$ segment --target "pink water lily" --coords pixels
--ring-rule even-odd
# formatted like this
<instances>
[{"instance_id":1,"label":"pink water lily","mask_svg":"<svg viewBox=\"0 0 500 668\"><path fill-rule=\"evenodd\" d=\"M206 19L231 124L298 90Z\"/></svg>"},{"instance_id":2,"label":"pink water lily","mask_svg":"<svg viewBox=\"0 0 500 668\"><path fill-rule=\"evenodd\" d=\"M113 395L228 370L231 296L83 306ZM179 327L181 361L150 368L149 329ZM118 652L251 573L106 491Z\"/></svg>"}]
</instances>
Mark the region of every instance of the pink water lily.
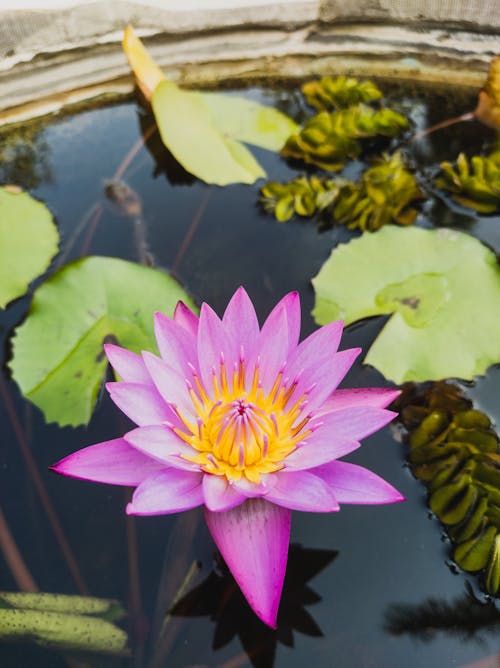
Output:
<instances>
[{"instance_id":1,"label":"pink water lily","mask_svg":"<svg viewBox=\"0 0 500 668\"><path fill-rule=\"evenodd\" d=\"M172 319L158 312L155 316L155 333L160 356L144 351L141 356L113 344L105 345L105 353L121 380L106 385L114 403L139 426L120 438L92 445L67 457L51 467L60 474L88 480L136 487L127 514L154 515L173 513L204 505L207 524L216 544L254 612L267 624L274 628L286 569L292 511L335 512L341 503L376 504L396 502L404 499L392 486L366 468L336 460L359 447L359 441L387 424L397 414L385 409L399 392L385 389L336 390L361 350L353 349L338 352L343 323L337 321L322 327L299 344L300 306L296 292L282 298L260 329L253 305L243 287L236 290L221 320L207 304L202 305L199 318L180 302Z\"/></svg>"}]
</instances>

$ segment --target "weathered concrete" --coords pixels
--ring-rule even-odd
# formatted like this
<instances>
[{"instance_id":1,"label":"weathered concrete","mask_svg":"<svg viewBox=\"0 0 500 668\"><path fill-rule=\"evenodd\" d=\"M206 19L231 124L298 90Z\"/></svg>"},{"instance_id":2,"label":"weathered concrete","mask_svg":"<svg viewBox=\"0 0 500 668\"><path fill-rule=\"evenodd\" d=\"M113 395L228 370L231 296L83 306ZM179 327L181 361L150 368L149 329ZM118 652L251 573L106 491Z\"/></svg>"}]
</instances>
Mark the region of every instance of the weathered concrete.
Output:
<instances>
[{"instance_id":1,"label":"weathered concrete","mask_svg":"<svg viewBox=\"0 0 500 668\"><path fill-rule=\"evenodd\" d=\"M52 7L44 11L30 11L19 7L32 5L38 0L16 0L16 10L3 9L7 0L0 3L0 121L8 122L30 115L54 112L64 105L108 92L129 92L132 88L132 79L120 45L123 28L130 22L144 39L153 56L171 78L185 84L207 84L215 80L275 77L298 78L328 72L372 76L398 77L481 85L493 54L500 53L500 40L495 31L500 18L494 16L498 0L435 2L431 0L358 0L348 3L343 0L147 0L141 2L68 0L73 4L61 9L62 0L45 0ZM472 17L483 32L472 31ZM428 10L423 19L419 13Z\"/></svg>"}]
</instances>

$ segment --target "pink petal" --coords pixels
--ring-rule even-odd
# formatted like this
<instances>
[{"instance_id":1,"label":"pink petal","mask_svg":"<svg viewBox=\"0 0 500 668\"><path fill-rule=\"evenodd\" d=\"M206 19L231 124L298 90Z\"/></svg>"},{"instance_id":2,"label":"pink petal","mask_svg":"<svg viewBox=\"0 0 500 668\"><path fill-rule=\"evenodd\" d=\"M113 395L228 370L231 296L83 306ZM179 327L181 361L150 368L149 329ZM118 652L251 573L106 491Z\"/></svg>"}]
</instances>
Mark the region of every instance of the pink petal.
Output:
<instances>
[{"instance_id":1,"label":"pink petal","mask_svg":"<svg viewBox=\"0 0 500 668\"><path fill-rule=\"evenodd\" d=\"M217 512L229 510L246 501L246 496L239 492L237 488L229 484L225 476L219 476L211 474L205 474L203 480L203 490L206 507L211 511Z\"/></svg>"},{"instance_id":2,"label":"pink petal","mask_svg":"<svg viewBox=\"0 0 500 668\"><path fill-rule=\"evenodd\" d=\"M321 357L314 361L310 360L311 364L308 368L301 370L295 366L293 374L287 364L285 371L289 375L289 382L293 382L296 373L299 374L296 387L289 401L290 406L304 395L307 395L307 403L303 412L307 414L318 409L334 391L343 379L362 350L357 348L342 351L334 354Z\"/></svg>"},{"instance_id":3,"label":"pink petal","mask_svg":"<svg viewBox=\"0 0 500 668\"><path fill-rule=\"evenodd\" d=\"M269 474L261 474L259 483L258 484L248 481L243 475L239 480L234 482L233 485L237 490L248 498L252 498L261 497L267 495L270 489L276 485L278 479L273 472Z\"/></svg>"},{"instance_id":4,"label":"pink petal","mask_svg":"<svg viewBox=\"0 0 500 668\"><path fill-rule=\"evenodd\" d=\"M154 329L159 351L162 358L168 365L183 376L191 376L189 364L198 367L197 360L197 350L196 337L189 332L178 323L161 313L157 312L154 318Z\"/></svg>"},{"instance_id":5,"label":"pink petal","mask_svg":"<svg viewBox=\"0 0 500 668\"><path fill-rule=\"evenodd\" d=\"M244 357L248 360L256 344L259 334L259 325L253 304L243 287L239 287L228 304L222 319L224 325L229 336L232 340L234 346L232 358L227 359L228 368L232 368L233 365L239 363L241 347L243 349Z\"/></svg>"},{"instance_id":6,"label":"pink petal","mask_svg":"<svg viewBox=\"0 0 500 668\"><path fill-rule=\"evenodd\" d=\"M197 334L199 321L198 316L193 313L183 302L179 301L176 306L173 317L176 323L180 325L186 330L196 337Z\"/></svg>"},{"instance_id":7,"label":"pink petal","mask_svg":"<svg viewBox=\"0 0 500 668\"><path fill-rule=\"evenodd\" d=\"M297 346L299 340L301 323L300 300L299 293L295 291L289 293L282 298L270 313L261 330L266 333L266 330L272 331L281 317L283 311L286 317L287 329L287 336L282 342L287 357ZM265 348L261 345L261 354L265 353Z\"/></svg>"},{"instance_id":8,"label":"pink petal","mask_svg":"<svg viewBox=\"0 0 500 668\"><path fill-rule=\"evenodd\" d=\"M259 362L260 370L260 378L264 391L270 391L274 384L277 375L284 365L290 352L297 346L300 330L300 300L297 292L293 292L286 295L274 308L266 320L263 326L249 364L249 379L251 383L255 364Z\"/></svg>"},{"instance_id":9,"label":"pink petal","mask_svg":"<svg viewBox=\"0 0 500 668\"><path fill-rule=\"evenodd\" d=\"M115 382L110 382L105 385L114 403L132 420L141 427L150 424L160 424L163 422L169 422L179 426L179 419L173 411L165 402L155 387L137 383Z\"/></svg>"},{"instance_id":10,"label":"pink petal","mask_svg":"<svg viewBox=\"0 0 500 668\"><path fill-rule=\"evenodd\" d=\"M104 344L104 350L107 357L116 372L123 381L136 383L149 384L153 383L146 369L141 356L119 346L111 344Z\"/></svg>"},{"instance_id":11,"label":"pink petal","mask_svg":"<svg viewBox=\"0 0 500 668\"><path fill-rule=\"evenodd\" d=\"M160 425L152 425L138 428L129 432L124 436L124 440L134 448L160 462L165 466L190 470L199 470L199 466L182 458L181 455L192 456L197 453L192 447L180 439L168 426Z\"/></svg>"},{"instance_id":12,"label":"pink petal","mask_svg":"<svg viewBox=\"0 0 500 668\"><path fill-rule=\"evenodd\" d=\"M393 487L379 476L364 467L344 462L335 461L314 469L314 473L325 481L331 488L340 503L361 504L382 504L403 501L404 497Z\"/></svg>"},{"instance_id":13,"label":"pink petal","mask_svg":"<svg viewBox=\"0 0 500 668\"><path fill-rule=\"evenodd\" d=\"M162 469L163 465L136 450L126 443L124 439L119 438L89 446L74 453L54 464L50 468L61 475L98 482L118 485L137 486L146 478L153 473Z\"/></svg>"},{"instance_id":14,"label":"pink petal","mask_svg":"<svg viewBox=\"0 0 500 668\"><path fill-rule=\"evenodd\" d=\"M316 432L310 437L299 447L287 457L284 463L287 470L297 471L311 469L339 458L355 450L360 446L360 442L338 439L330 430L326 433L317 434L319 439L315 440Z\"/></svg>"},{"instance_id":15,"label":"pink petal","mask_svg":"<svg viewBox=\"0 0 500 668\"><path fill-rule=\"evenodd\" d=\"M341 339L343 328L343 321L335 321L321 327L305 339L299 345L290 355L287 365L287 373L290 377L294 377L304 369L313 368L317 366L322 359L326 357L333 357L337 351Z\"/></svg>"},{"instance_id":16,"label":"pink petal","mask_svg":"<svg viewBox=\"0 0 500 668\"><path fill-rule=\"evenodd\" d=\"M246 502L226 512L215 512L205 509L205 515L208 527L213 538L224 559L250 606L261 620L272 628L276 628L276 620L287 562L291 520L291 511L269 503L263 499L248 499Z\"/></svg>"},{"instance_id":17,"label":"pink petal","mask_svg":"<svg viewBox=\"0 0 500 668\"><path fill-rule=\"evenodd\" d=\"M188 392L186 378L175 370L162 359L148 352L143 352L143 359L147 369L159 393L167 404L171 404L177 406L181 411L188 416L194 416L194 407Z\"/></svg>"},{"instance_id":18,"label":"pink petal","mask_svg":"<svg viewBox=\"0 0 500 668\"><path fill-rule=\"evenodd\" d=\"M198 333L198 359L203 383L207 392L212 395L213 381L212 371L214 367L219 378L221 359L225 359L225 355L230 355L234 347L221 321L213 310L206 303L202 303ZM226 365L227 377L231 377L232 371Z\"/></svg>"},{"instance_id":19,"label":"pink petal","mask_svg":"<svg viewBox=\"0 0 500 668\"><path fill-rule=\"evenodd\" d=\"M294 510L317 512L331 512L339 510L339 505L329 486L319 477L308 471L287 472L286 469L273 475L277 478L277 483L266 495L266 500L281 506Z\"/></svg>"},{"instance_id":20,"label":"pink petal","mask_svg":"<svg viewBox=\"0 0 500 668\"><path fill-rule=\"evenodd\" d=\"M369 406L353 406L340 410L322 414L311 421L310 425L315 431L307 440L324 440L329 438L342 440L359 441L382 428L397 416L396 412Z\"/></svg>"},{"instance_id":21,"label":"pink petal","mask_svg":"<svg viewBox=\"0 0 500 668\"><path fill-rule=\"evenodd\" d=\"M322 406L322 412L327 412L341 409L356 405L371 406L379 408L384 408L392 403L401 393L401 391L389 388L359 388L354 389L346 389L336 390L326 402Z\"/></svg>"},{"instance_id":22,"label":"pink petal","mask_svg":"<svg viewBox=\"0 0 500 668\"><path fill-rule=\"evenodd\" d=\"M143 515L152 515L169 514L188 510L203 504L202 474L179 470L172 468L164 469L148 477L138 486L133 495L132 500L127 506L126 514Z\"/></svg>"}]
</instances>

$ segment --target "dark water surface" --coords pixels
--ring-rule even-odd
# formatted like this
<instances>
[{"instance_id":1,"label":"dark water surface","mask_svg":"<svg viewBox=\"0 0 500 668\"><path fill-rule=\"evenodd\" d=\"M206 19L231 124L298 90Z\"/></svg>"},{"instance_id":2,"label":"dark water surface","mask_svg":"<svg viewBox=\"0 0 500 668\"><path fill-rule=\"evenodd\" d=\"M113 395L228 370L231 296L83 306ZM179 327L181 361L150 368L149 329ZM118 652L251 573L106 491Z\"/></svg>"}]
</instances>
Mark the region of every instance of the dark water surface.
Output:
<instances>
[{"instance_id":1,"label":"dark water surface","mask_svg":"<svg viewBox=\"0 0 500 668\"><path fill-rule=\"evenodd\" d=\"M62 478L48 472L47 465L86 445L123 434L128 424L104 392L88 428L75 429L46 425L40 412L21 397L6 368L11 330L24 319L31 299L27 295L0 313L3 381L90 594L122 600L131 613L126 622L135 654L129 659L83 656L69 660L56 653L29 644L0 646L1 668L57 668L61 666L145 666L237 668L251 665L246 649L257 667L386 668L494 666L475 662L498 653L500 618L493 608L489 623L472 629L472 620L485 600L474 577L459 573L450 563L450 545L443 537L439 523L428 513L425 490L404 465L404 449L389 427L368 439L348 460L365 465L387 479L407 497L407 502L390 506L344 506L340 513L329 515L294 513L290 566L276 635L256 621L215 556L214 547L199 510L177 516L125 519L125 489ZM315 223L295 220L281 225L257 207L259 185L220 188L195 181L178 169L154 137L135 159L124 177L142 200L147 239L157 265L173 271L197 302L207 301L220 313L239 284L247 288L262 319L287 291L299 290L303 309L303 336L314 330L311 280L337 243L353 235L339 228L319 234ZM91 239L89 253L137 260L133 223L104 198L104 185L149 122L132 101L49 122L33 135L33 152L0 165L0 180L25 186L54 211L62 239L62 252L80 222L96 202L104 202L104 213ZM0 502L22 554L42 591L78 593L29 477L17 440L6 397L0 403ZM453 160L461 150L479 150L493 135L477 123L467 123L436 134L410 148L410 154L428 176L441 159ZM479 216L434 197L423 205L419 224L457 226L500 250L500 218ZM439 94L407 89L396 91L398 104L421 127L473 108L474 95L459 98L448 90ZM500 418L500 370L496 367L466 391L497 423ZM341 347L362 346L366 351L384 322L377 319L347 329ZM280 106L299 119L304 112L296 95L251 89L246 94ZM263 150L254 150L272 180L285 180L295 174L278 156ZM382 386L386 383L378 372L358 362L343 386ZM155 641L162 618L194 561L198 563L160 643ZM16 589L6 564L0 559L0 590ZM78 258L89 232L87 224L66 259ZM139 578L133 573L134 553L138 560Z\"/></svg>"}]
</instances>

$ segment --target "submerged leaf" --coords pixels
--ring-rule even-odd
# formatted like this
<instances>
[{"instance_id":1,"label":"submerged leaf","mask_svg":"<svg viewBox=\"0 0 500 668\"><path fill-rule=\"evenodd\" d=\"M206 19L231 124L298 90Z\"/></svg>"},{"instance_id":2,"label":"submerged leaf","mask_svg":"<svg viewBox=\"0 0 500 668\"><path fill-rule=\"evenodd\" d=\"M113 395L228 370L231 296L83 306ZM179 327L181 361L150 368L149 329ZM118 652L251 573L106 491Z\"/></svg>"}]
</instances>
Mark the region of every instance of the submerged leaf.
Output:
<instances>
[{"instance_id":1,"label":"submerged leaf","mask_svg":"<svg viewBox=\"0 0 500 668\"><path fill-rule=\"evenodd\" d=\"M314 107L320 111L344 108L356 105L360 103L369 103L380 99L382 95L376 84L370 81L365 81L361 82L356 78L341 76L334 78L326 76L317 81L313 81L303 84L302 91L308 104Z\"/></svg>"},{"instance_id":2,"label":"submerged leaf","mask_svg":"<svg viewBox=\"0 0 500 668\"><path fill-rule=\"evenodd\" d=\"M40 645L60 650L83 651L124 656L128 653L126 633L111 622L124 616L124 611L117 601L88 597L41 593L0 592L0 639L4 641L33 641Z\"/></svg>"},{"instance_id":3,"label":"submerged leaf","mask_svg":"<svg viewBox=\"0 0 500 668\"><path fill-rule=\"evenodd\" d=\"M30 282L45 271L58 250L59 236L51 214L45 205L14 186L0 187L0 308L5 308L6 304L25 293Z\"/></svg>"},{"instance_id":4,"label":"submerged leaf","mask_svg":"<svg viewBox=\"0 0 500 668\"><path fill-rule=\"evenodd\" d=\"M406 230L388 226L377 232L353 240L336 248L313 281L316 297L313 315L320 325L341 318L348 324L373 315L393 314L370 349L364 362L374 366L389 379L399 383L409 380L421 381L451 377L470 379L485 372L490 365L500 361L500 338L492 334L500 331L500 310L491 306L500 303L500 270L493 252L477 240L465 234L445 229L427 230L414 227Z\"/></svg>"},{"instance_id":5,"label":"submerged leaf","mask_svg":"<svg viewBox=\"0 0 500 668\"><path fill-rule=\"evenodd\" d=\"M483 573L486 590L493 595L500 595L500 514L499 510L500 460L499 440L487 415L473 408L472 402L465 398L459 389L450 383L440 382L423 386L408 385L394 406L400 411L400 420L408 431L405 439L410 448L408 456L413 474L428 486L430 508L446 527L448 535L454 544L453 558L462 569L472 572L487 570ZM416 419L417 409L420 418Z\"/></svg>"},{"instance_id":6,"label":"submerged leaf","mask_svg":"<svg viewBox=\"0 0 500 668\"><path fill-rule=\"evenodd\" d=\"M290 136L280 154L284 157L301 160L330 171L337 171L343 168L346 161L357 157L361 152L361 139L378 136L393 137L408 127L408 121L400 114L388 108L377 110L362 104L330 113L324 111L309 119L300 133Z\"/></svg>"},{"instance_id":7,"label":"submerged leaf","mask_svg":"<svg viewBox=\"0 0 500 668\"><path fill-rule=\"evenodd\" d=\"M469 160L462 152L457 158L456 169L450 162L444 162L440 165L442 173L435 181L436 186L452 193L452 198L463 206L474 209L483 214L489 214L498 211L500 207L500 151L497 151L486 157L474 156Z\"/></svg>"},{"instance_id":8,"label":"submerged leaf","mask_svg":"<svg viewBox=\"0 0 500 668\"><path fill-rule=\"evenodd\" d=\"M20 592L0 592L0 604L6 603L8 608L25 609L41 611L55 612L63 614L68 613L82 615L90 615L111 620L118 620L125 616L125 612L122 607L116 600L99 598L88 596L57 594L41 592L32 593Z\"/></svg>"},{"instance_id":9,"label":"submerged leaf","mask_svg":"<svg viewBox=\"0 0 500 668\"><path fill-rule=\"evenodd\" d=\"M107 366L102 343L115 342L136 352L156 349L152 328L152 314L158 310L168 313L172 312L178 300L184 300L190 307L193 303L179 285L166 273L114 258L89 257L67 265L36 290L31 308L26 320L16 331L13 341L13 359L10 364L14 377L24 395L42 410L48 422L54 421L62 425L76 425L88 422Z\"/></svg>"},{"instance_id":10,"label":"submerged leaf","mask_svg":"<svg viewBox=\"0 0 500 668\"><path fill-rule=\"evenodd\" d=\"M235 183L253 184L258 178L265 177L265 172L242 142L275 151L280 150L290 134L298 130L297 124L280 111L245 98L217 93L205 93L181 90L174 82L167 80L129 25L125 32L123 44L124 49L139 86L147 101L151 102L162 140L165 145L184 169L205 182L220 185Z\"/></svg>"}]
</instances>

